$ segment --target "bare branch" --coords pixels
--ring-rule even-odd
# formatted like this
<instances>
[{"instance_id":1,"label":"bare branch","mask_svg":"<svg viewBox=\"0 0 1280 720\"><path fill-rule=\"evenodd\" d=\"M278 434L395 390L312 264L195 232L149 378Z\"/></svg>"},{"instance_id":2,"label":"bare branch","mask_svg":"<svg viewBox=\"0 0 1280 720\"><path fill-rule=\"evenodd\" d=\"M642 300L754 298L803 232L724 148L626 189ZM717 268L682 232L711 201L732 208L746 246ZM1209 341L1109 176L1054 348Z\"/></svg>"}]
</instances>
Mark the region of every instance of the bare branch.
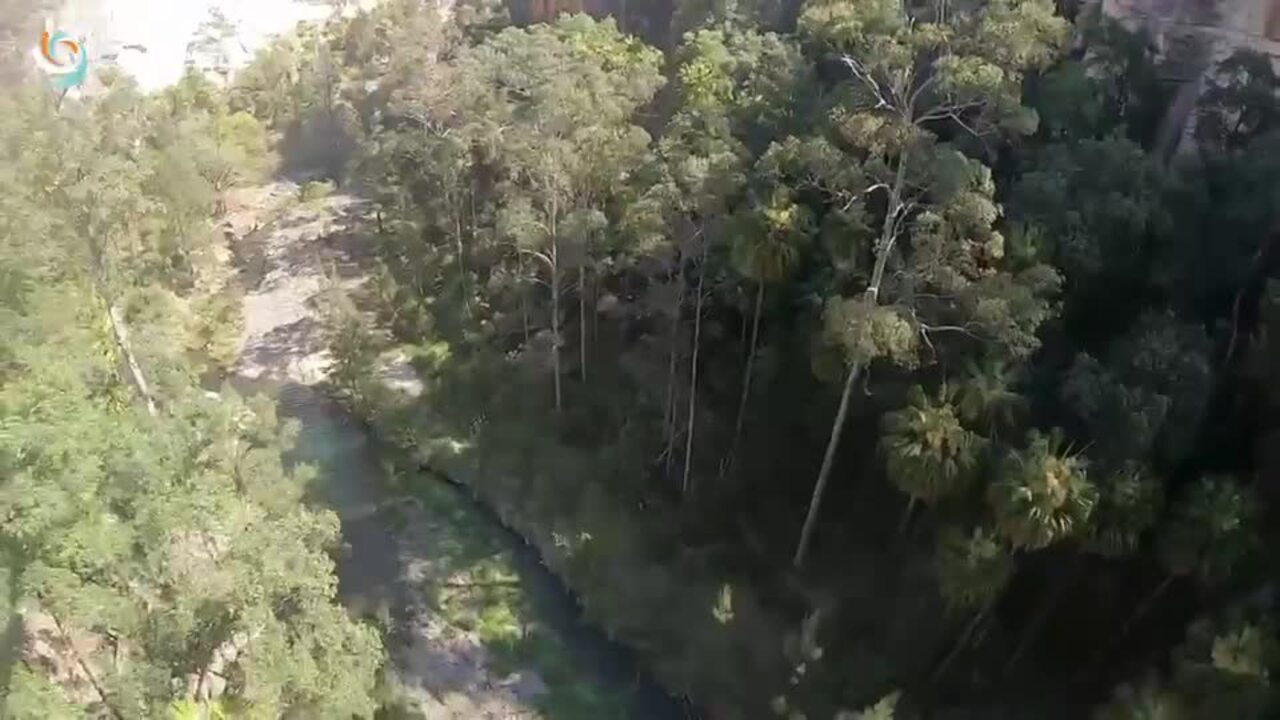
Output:
<instances>
[{"instance_id":1,"label":"bare branch","mask_svg":"<svg viewBox=\"0 0 1280 720\"><path fill-rule=\"evenodd\" d=\"M936 107L923 115L915 119L914 123L917 125L930 121L950 118L957 119L956 114L967 110L984 107L987 101L970 101L972 102L955 103Z\"/></svg>"},{"instance_id":2,"label":"bare branch","mask_svg":"<svg viewBox=\"0 0 1280 720\"><path fill-rule=\"evenodd\" d=\"M918 86L911 94L908 101L907 106L908 111L913 111L918 100L923 94L939 81L940 75L934 74Z\"/></svg>"},{"instance_id":3,"label":"bare branch","mask_svg":"<svg viewBox=\"0 0 1280 720\"><path fill-rule=\"evenodd\" d=\"M870 194L875 191L880 189L889 190L889 184L881 182L872 185L860 192L850 194L848 201L841 207L841 211L847 211L857 199Z\"/></svg>"},{"instance_id":4,"label":"bare branch","mask_svg":"<svg viewBox=\"0 0 1280 720\"><path fill-rule=\"evenodd\" d=\"M887 99L883 90L879 84L863 66L854 58L846 54L841 56L841 60L854 74L859 79L870 89L877 98L879 102L874 109L888 108L894 106Z\"/></svg>"},{"instance_id":5,"label":"bare branch","mask_svg":"<svg viewBox=\"0 0 1280 720\"><path fill-rule=\"evenodd\" d=\"M930 326L921 322L920 327L920 332L927 337L927 334L933 332L958 332L978 340L983 340L983 338L971 331L968 323L964 326L952 325Z\"/></svg>"},{"instance_id":6,"label":"bare branch","mask_svg":"<svg viewBox=\"0 0 1280 720\"><path fill-rule=\"evenodd\" d=\"M919 204L914 200L901 203L894 219L891 233L895 238L903 233L903 225L912 212Z\"/></svg>"},{"instance_id":7,"label":"bare branch","mask_svg":"<svg viewBox=\"0 0 1280 720\"><path fill-rule=\"evenodd\" d=\"M526 254L541 260L546 264L549 269L554 270L555 268L555 262L545 253L539 251L523 248L517 248L518 252Z\"/></svg>"}]
</instances>

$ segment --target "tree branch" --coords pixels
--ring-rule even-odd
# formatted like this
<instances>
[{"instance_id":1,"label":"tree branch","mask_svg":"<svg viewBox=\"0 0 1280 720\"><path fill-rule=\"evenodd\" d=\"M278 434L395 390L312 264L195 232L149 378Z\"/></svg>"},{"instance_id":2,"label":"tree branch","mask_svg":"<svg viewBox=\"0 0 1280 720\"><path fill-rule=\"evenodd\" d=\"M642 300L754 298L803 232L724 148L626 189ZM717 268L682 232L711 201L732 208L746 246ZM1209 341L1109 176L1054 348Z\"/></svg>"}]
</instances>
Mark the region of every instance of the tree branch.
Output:
<instances>
[{"instance_id":1,"label":"tree branch","mask_svg":"<svg viewBox=\"0 0 1280 720\"><path fill-rule=\"evenodd\" d=\"M965 326L951 325L931 326L920 322L920 332L925 335L931 332L959 332L978 340L983 340L983 338L971 331L968 323Z\"/></svg>"},{"instance_id":2,"label":"tree branch","mask_svg":"<svg viewBox=\"0 0 1280 720\"><path fill-rule=\"evenodd\" d=\"M889 184L881 181L870 186L860 192L851 194L847 202L841 208L842 211L847 211L858 198L868 195L873 192L880 189L889 190L890 188Z\"/></svg>"},{"instance_id":3,"label":"tree branch","mask_svg":"<svg viewBox=\"0 0 1280 720\"><path fill-rule=\"evenodd\" d=\"M922 115L915 119L914 124L919 125L925 122L949 118L958 119L955 114L971 109L985 107L987 101L970 101L972 102L956 103L939 106Z\"/></svg>"},{"instance_id":4,"label":"tree branch","mask_svg":"<svg viewBox=\"0 0 1280 720\"><path fill-rule=\"evenodd\" d=\"M882 88L871 75L856 59L849 55L845 54L841 56L841 60L854 74L859 79L872 91L879 101L874 109L888 108L893 106L886 97Z\"/></svg>"},{"instance_id":5,"label":"tree branch","mask_svg":"<svg viewBox=\"0 0 1280 720\"><path fill-rule=\"evenodd\" d=\"M555 267L554 261L545 253L539 251L522 248L517 248L517 252L526 254L541 260L546 264L548 268L554 271Z\"/></svg>"},{"instance_id":6,"label":"tree branch","mask_svg":"<svg viewBox=\"0 0 1280 720\"><path fill-rule=\"evenodd\" d=\"M124 716L111 702L103 686L86 661L75 646L74 641L68 634L62 623L52 611L46 611L53 622L66 646L74 657L77 663L103 704L117 720L124 720Z\"/></svg>"}]
</instances>

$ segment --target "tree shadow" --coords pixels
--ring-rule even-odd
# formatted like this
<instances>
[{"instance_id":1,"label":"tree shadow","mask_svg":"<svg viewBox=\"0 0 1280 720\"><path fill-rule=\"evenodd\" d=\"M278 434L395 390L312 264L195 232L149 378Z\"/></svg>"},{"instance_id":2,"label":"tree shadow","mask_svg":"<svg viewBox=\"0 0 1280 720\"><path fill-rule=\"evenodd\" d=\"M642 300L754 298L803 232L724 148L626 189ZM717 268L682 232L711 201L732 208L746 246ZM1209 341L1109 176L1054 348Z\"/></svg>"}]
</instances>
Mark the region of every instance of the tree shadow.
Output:
<instances>
[{"instance_id":1,"label":"tree shadow","mask_svg":"<svg viewBox=\"0 0 1280 720\"><path fill-rule=\"evenodd\" d=\"M413 493L428 507L466 505L446 521L463 526L479 523L488 541L445 549L439 569L447 582L433 590L439 604L464 623L475 626L487 650L504 670L534 666L550 690L538 706L550 718L632 717L645 719L698 717L699 713L685 702L669 695L643 667L636 653L615 641L614 630L652 653L654 640L664 643L674 638L641 637L633 630L646 624L638 616L704 614L708 617L716 588L672 585L672 595L647 584L655 568L647 535L620 528L610 533L607 516L592 513L594 492L583 482L593 472L589 463L564 464L541 452L525 452L542 441L551 449L556 424L547 421L545 403L523 382L512 382L520 373L507 362L471 362L464 353L433 364L427 394L375 422L381 437L395 436L394 429L414 429L399 457L415 469L407 475ZM679 642L689 647L705 642L733 644L726 627L712 621ZM634 548L613 556L609 550L575 551L611 534L606 543L634 541ZM587 589L593 602L585 607L560 578L572 577ZM626 597L635 617L626 617L621 603ZM747 651L752 664L760 650ZM568 455L581 456L576 449L566 448Z\"/></svg>"},{"instance_id":2,"label":"tree shadow","mask_svg":"<svg viewBox=\"0 0 1280 720\"><path fill-rule=\"evenodd\" d=\"M299 422L298 443L287 459L291 464L306 463L317 472L307 491L307 502L332 509L340 520L342 544L335 553L339 597L352 613L383 625L399 683L430 694L444 704L455 703L461 698L479 707L493 696L477 657L469 655L465 644L451 642L438 631L437 625L419 600L414 577L422 572L423 559L407 549L403 535L415 522L404 513L417 511L398 502L378 446L367 436L365 428L322 389L290 382L276 389L279 416ZM456 552L442 535L429 551L453 557Z\"/></svg>"},{"instance_id":3,"label":"tree shadow","mask_svg":"<svg viewBox=\"0 0 1280 720\"><path fill-rule=\"evenodd\" d=\"M325 350L327 346L321 321L313 316L307 316L290 323L278 326L264 335L251 339L242 350L238 363L238 367L255 372L265 377L280 376L296 361Z\"/></svg>"}]
</instances>

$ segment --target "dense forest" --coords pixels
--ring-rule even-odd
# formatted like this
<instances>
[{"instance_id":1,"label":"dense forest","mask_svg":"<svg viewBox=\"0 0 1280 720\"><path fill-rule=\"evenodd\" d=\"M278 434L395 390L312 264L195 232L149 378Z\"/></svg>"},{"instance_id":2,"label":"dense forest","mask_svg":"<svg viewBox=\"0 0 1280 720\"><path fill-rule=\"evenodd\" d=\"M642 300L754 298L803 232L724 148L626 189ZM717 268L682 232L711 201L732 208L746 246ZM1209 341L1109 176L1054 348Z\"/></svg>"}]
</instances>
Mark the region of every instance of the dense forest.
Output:
<instances>
[{"instance_id":1,"label":"dense forest","mask_svg":"<svg viewBox=\"0 0 1280 720\"><path fill-rule=\"evenodd\" d=\"M537 549L597 624L707 718L1267 718L1280 708L1269 678L1280 666L1276 572L1269 555L1280 460L1280 156L1280 82L1269 57L1237 52L1211 70L1189 135L1175 153L1161 139L1173 94L1153 44L1086 7L1040 0L808 0L804 3L677 0L665 15L638 2L535 24L497 0L458 0L444 13L425 0L388 0L281 36L234 74L219 63L232 29L206 23L183 81L150 96L105 69L97 93L62 99L6 55L0 114L0 598L9 618L1 680L5 717L374 717L384 651L379 632L336 602L337 517L304 498L311 471L284 461L297 433L265 398L243 399L224 385L241 323L238 289L219 221L229 192L279 173L307 174L369 200L377 217L364 242L377 265L365 288L327 308L331 390L385 442L470 491ZM378 368L393 353L408 355L424 389L412 397L384 386Z\"/></svg>"}]
</instances>

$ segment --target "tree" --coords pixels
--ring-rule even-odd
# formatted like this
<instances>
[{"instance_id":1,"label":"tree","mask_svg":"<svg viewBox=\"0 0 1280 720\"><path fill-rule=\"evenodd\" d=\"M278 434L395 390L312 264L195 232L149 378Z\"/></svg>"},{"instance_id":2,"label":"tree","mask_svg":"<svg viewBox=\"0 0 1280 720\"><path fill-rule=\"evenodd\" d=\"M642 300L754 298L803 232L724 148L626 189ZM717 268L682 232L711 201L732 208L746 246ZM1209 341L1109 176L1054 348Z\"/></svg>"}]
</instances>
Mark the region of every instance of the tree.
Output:
<instances>
[{"instance_id":1,"label":"tree","mask_svg":"<svg viewBox=\"0 0 1280 720\"><path fill-rule=\"evenodd\" d=\"M900 526L905 529L915 502L920 501L931 504L962 490L973 480L985 443L984 439L962 427L954 409L944 400L933 401L918 386L911 389L907 406L886 415L883 420L884 432L879 445L886 459L886 468L890 481L911 498Z\"/></svg>"},{"instance_id":2,"label":"tree","mask_svg":"<svg viewBox=\"0 0 1280 720\"><path fill-rule=\"evenodd\" d=\"M736 454L749 401L755 361L759 345L759 333L766 285L780 281L788 275L797 261L800 253L800 245L808 236L811 223L807 209L794 203L784 190L775 192L768 206L761 210L762 217L754 222L742 223L732 246L732 260L738 272L756 284L746 365L743 374L742 387L732 439L724 467L726 472Z\"/></svg>"},{"instance_id":3,"label":"tree","mask_svg":"<svg viewBox=\"0 0 1280 720\"><path fill-rule=\"evenodd\" d=\"M1126 639L1136 624L1146 616L1178 577L1189 577L1207 585L1219 582L1226 578L1254 551L1256 543L1255 527L1258 520L1258 508L1252 493L1240 487L1229 477L1208 476L1202 478L1175 501L1169 518L1158 529L1157 548L1165 576L1147 596L1139 602L1118 633L1098 651L1094 658L1100 661L1122 641Z\"/></svg>"},{"instance_id":4,"label":"tree","mask_svg":"<svg viewBox=\"0 0 1280 720\"><path fill-rule=\"evenodd\" d=\"M1069 370L1059 391L1065 404L1083 420L1095 441L1091 453L1116 470L1128 463L1155 460L1170 468L1190 453L1209 396L1211 371L1211 342L1197 324L1181 322L1173 313L1139 315L1130 331L1116 341L1104 364L1086 354L1079 355Z\"/></svg>"},{"instance_id":5,"label":"tree","mask_svg":"<svg viewBox=\"0 0 1280 720\"><path fill-rule=\"evenodd\" d=\"M1209 469L1240 491L1275 469L1271 291L1278 137L1268 129L1265 69L1223 66L1203 104L1203 131L1223 136L1192 156L1162 157L1168 94L1160 86L1156 41L1079 13L1070 56L1058 56L1068 27L1042 2L676 2L668 63L611 26L579 18L521 31L483 20L494 2L459 3L443 28L431 2L391 0L283 37L236 81L233 104L292 139L337 126L356 163L333 163L334 179L369 191L376 203L379 270L370 296L425 378L423 397L390 424L397 437L443 436L481 472L472 489L532 542L611 634L644 649L662 675L715 714L754 716L773 699L775 714L821 716L869 704L933 658L935 675L972 665L926 695L930 714L1050 715L1077 700L1049 676L1095 635L1157 658L1151 683L1135 683L1112 713L1179 712L1195 717L1251 717L1270 668L1265 611L1230 618L1230 606L1264 603L1265 558L1249 551L1198 582L1195 604L1215 626L1165 663L1181 629L1152 621L1139 646L1097 617L1098 605L1064 600L1106 583L1141 612L1150 588L1123 582L1167 554L1197 472ZM162 420L182 400L181 365L162 349L201 295L205 181L191 174L183 137L224 102L207 81L139 105L120 92L87 144L130 159L118 180L127 198L139 187L146 201L122 211L109 247L116 299ZM378 347L356 322L334 322L335 379L377 419L380 397L368 366ZM831 559L799 574L774 572L799 469L822 454L796 556L824 537ZM0 260L26 237L73 238L25 207L38 193L15 180L0 197ZM918 499L929 503L931 542L879 543L865 528ZM818 509L838 476L857 482L881 472L903 492L840 493L843 508ZM664 9L600 2L630 31L651 37ZM927 586L934 581L957 626L934 659L937 605ZM1073 630L1070 642L1038 642L1036 662L1016 663L1048 621ZM808 606L802 644L784 636L792 624L768 597ZM35 161L13 173L59 189L65 176ZM22 263L0 263L0 297L27 282ZM1129 667L1129 652L1085 664L1109 676ZM144 407L131 382L112 382L111 401ZM1020 669L1016 682L990 682L997 662ZM1264 482L1243 534L1258 537ZM734 487L703 484L716 459ZM47 681L24 696L57 707ZM117 379L130 377L104 324ZM0 384L15 353L0 339ZM168 109L186 125L156 129ZM819 639L817 616L839 614ZM1024 616L1028 587L1041 601Z\"/></svg>"},{"instance_id":6,"label":"tree","mask_svg":"<svg viewBox=\"0 0 1280 720\"><path fill-rule=\"evenodd\" d=\"M633 224L661 227L646 233L672 236L662 244L672 249L677 301L670 334L665 425L667 463L673 462L678 432L675 391L680 339L680 319L689 295L693 294L693 325L681 490L687 494L693 487L693 460L698 404L698 377L702 355L702 328L707 278L713 269L707 264L713 247L726 242L731 205L746 184L747 150L734 135L727 113L740 92L736 72L740 71L727 48L722 33L703 33L690 38L680 51L681 64L677 74L682 109L673 117L655 152L659 166L654 182L644 190L632 219ZM696 285L688 287L689 277L696 277Z\"/></svg>"},{"instance_id":7,"label":"tree","mask_svg":"<svg viewBox=\"0 0 1280 720\"><path fill-rule=\"evenodd\" d=\"M1232 607L1222 618L1200 617L1188 627L1185 640L1170 654L1171 671L1165 677L1153 672L1141 684L1125 683L1118 687L1112 700L1098 714L1100 720L1121 720L1134 717L1169 718L1174 719L1208 717L1263 718L1275 702L1269 679L1276 662L1276 650L1267 619L1259 619L1257 613Z\"/></svg>"},{"instance_id":8,"label":"tree","mask_svg":"<svg viewBox=\"0 0 1280 720\"><path fill-rule=\"evenodd\" d=\"M4 544L18 549L19 591L27 610L26 633L52 645L35 644L28 666L70 667L94 689L86 695L62 688L76 705L104 708L117 718L155 712L184 697L198 701L216 698L241 712L370 712L374 673L380 661L379 643L371 629L353 623L335 603L336 580L323 549L336 541L337 523L333 514L310 512L299 503L304 475L287 475L280 466L281 436L264 408L230 401L184 399L179 416L158 420L132 411L101 408L65 365L34 372L5 388L0 404L7 429L0 455L15 472L0 492L7 518ZM40 400L49 385L62 385L63 399L55 409Z\"/></svg>"},{"instance_id":9,"label":"tree","mask_svg":"<svg viewBox=\"0 0 1280 720\"><path fill-rule=\"evenodd\" d=\"M217 204L214 215L220 215L226 211L225 193L232 185L247 183L262 179L271 168L272 156L263 126L251 115L242 112L228 115L221 114L211 119L211 125L201 139L204 143L212 140L212 147L206 150L207 155L201 159L201 172L217 194Z\"/></svg>"},{"instance_id":10,"label":"tree","mask_svg":"<svg viewBox=\"0 0 1280 720\"><path fill-rule=\"evenodd\" d=\"M954 609L971 609L987 607L996 599L1013 573L1013 558L995 534L978 527L967 532L957 527L947 527L940 533L935 558L939 587L942 597Z\"/></svg>"},{"instance_id":11,"label":"tree","mask_svg":"<svg viewBox=\"0 0 1280 720\"><path fill-rule=\"evenodd\" d=\"M187 47L186 55L187 66L205 72L211 72L221 77L224 90L229 86L232 67L232 42L237 41L239 30L236 23L229 19L219 7L211 7L207 19L200 23L193 38Z\"/></svg>"},{"instance_id":12,"label":"tree","mask_svg":"<svg viewBox=\"0 0 1280 720\"><path fill-rule=\"evenodd\" d=\"M939 532L935 561L939 589L945 602L951 610L972 613L971 618L959 635L952 649L943 659L934 671L934 678L941 677L965 647L976 630L986 618L991 608L1013 573L1014 565L1013 558L999 538L978 526L967 532L952 525Z\"/></svg>"},{"instance_id":13,"label":"tree","mask_svg":"<svg viewBox=\"0 0 1280 720\"><path fill-rule=\"evenodd\" d=\"M47 283L24 292L19 313L7 314L5 331L14 353L0 397L0 461L9 471L0 487L0 503L7 519L0 541L12 551L10 578L27 612L25 630L34 639L27 667L65 668L71 680L58 691L83 712L104 711L119 718L160 711L176 699L218 697L243 712L323 711L369 713L372 684L380 653L374 632L351 622L334 603L336 581L324 549L336 540L337 522L333 514L308 510L300 503L306 472L286 473L280 461L296 431L278 426L271 403L243 403L233 396L211 399L195 388L169 398L163 415L144 412L130 399L111 348L111 330L98 320L96 293L57 276L57 268L36 267ZM91 690L75 690L74 678L83 679ZM25 674L18 681L45 682Z\"/></svg>"},{"instance_id":14,"label":"tree","mask_svg":"<svg viewBox=\"0 0 1280 720\"><path fill-rule=\"evenodd\" d=\"M1200 98L1195 129L1196 139L1207 148L1232 151L1243 149L1251 141L1280 127L1280 103L1276 99L1276 91L1280 84L1280 80L1268 57L1251 50L1243 50L1235 53L1220 63L1209 79L1209 85Z\"/></svg>"},{"instance_id":15,"label":"tree","mask_svg":"<svg viewBox=\"0 0 1280 720\"><path fill-rule=\"evenodd\" d=\"M508 29L462 55L458 62L464 109L495 120L515 114L526 119L495 148L510 178L505 187L507 218L506 227L517 229L518 252L534 259L546 273L551 305L550 322L552 369L556 409L562 408L560 347L563 343L561 299L566 287L565 270L575 265L566 253L566 230L579 230L578 241L586 242L585 228L599 228L599 222L565 222L570 218L597 218L613 187L642 163L649 136L630 122L635 109L652 97L661 83L655 52L621 35L611 20L600 23L581 16L526 30ZM586 262L577 263L580 298L585 290ZM500 99L498 107L491 105L495 92Z\"/></svg>"},{"instance_id":16,"label":"tree","mask_svg":"<svg viewBox=\"0 0 1280 720\"><path fill-rule=\"evenodd\" d=\"M1084 549L1105 557L1122 557L1137 550L1144 536L1156 523L1163 508L1163 488L1160 480L1149 469L1135 462L1130 463L1108 475L1098 484L1098 500L1091 517L1084 542Z\"/></svg>"},{"instance_id":17,"label":"tree","mask_svg":"<svg viewBox=\"0 0 1280 720\"><path fill-rule=\"evenodd\" d=\"M999 429L1014 427L1027 405L1026 399L1013 389L1016 382L1008 363L997 358L989 358L979 361L971 358L966 362L963 375L956 386L956 408L961 419L972 426L983 427L993 438Z\"/></svg>"},{"instance_id":18,"label":"tree","mask_svg":"<svg viewBox=\"0 0 1280 720\"><path fill-rule=\"evenodd\" d=\"M1153 238L1169 224L1168 208L1160 202L1163 182L1157 162L1145 153L1139 144L1117 136L1103 139L1050 144L1035 155L1028 171L1020 178L1010 197L1011 215L1033 226L1050 241L1053 261L1071 281L1071 299L1080 302L1100 295L1113 297L1136 284L1141 286L1159 278L1141 270L1155 260Z\"/></svg>"},{"instance_id":19,"label":"tree","mask_svg":"<svg viewBox=\"0 0 1280 720\"><path fill-rule=\"evenodd\" d=\"M82 103L54 107L48 97L16 91L0 113L0 195L4 196L0 306L0 468L0 544L9 610L17 671L4 677L7 713L18 717L157 716L194 704L241 715L343 716L369 713L381 649L374 630L352 621L336 603L336 579L327 552L337 540L337 518L302 503L308 471L283 467L297 429L278 423L272 402L208 394L195 384L196 370L187 360L186 322L210 289L200 262L174 263L174 234L190 235L178 255L194 259L207 250L209 194L194 171L198 150L181 125L199 104L143 99L128 82L108 77L106 93Z\"/></svg>"},{"instance_id":20,"label":"tree","mask_svg":"<svg viewBox=\"0 0 1280 720\"><path fill-rule=\"evenodd\" d=\"M1013 547L1025 549L1040 549L1074 534L1084 532L1097 501L1097 489L1087 480L1085 460L1079 456L1062 453L1058 436L1040 434L1032 431L1026 450L1010 450L1001 462L997 479L989 488L988 497L996 516L996 527Z\"/></svg>"},{"instance_id":21,"label":"tree","mask_svg":"<svg viewBox=\"0 0 1280 720\"><path fill-rule=\"evenodd\" d=\"M1034 129L1035 115L1018 103L1018 83L1024 71L1049 62L1064 38L1065 26L1046 2L990 2L969 13L949 13L943 4L910 11L896 2L848 3L831 0L807 5L801 19L802 30L813 46L833 55L847 70L843 101L831 114L835 131L861 154L863 169L873 181L861 195L885 199L872 249L874 261L856 310L837 300L828 306L849 332L839 343L847 350L845 381L826 451L794 557L795 566L803 564L848 413L853 388L867 364L878 357L903 356L918 334L925 339L936 330L914 318L928 303L915 303L912 283L884 285L890 260L905 257L921 285L935 285L947 295L971 295L970 310L982 306L975 296L1013 292L1033 298L1056 285L1048 268L1026 270L1018 276L991 271L1002 253L1002 236L991 227L997 216L990 173L984 166L937 142L940 130L966 134L980 142L1009 130L1026 132ZM989 325L1012 350L1023 357L1036 340L1025 333L1046 316L1044 308L1019 308L1005 299L1003 309L1028 311L1026 317L971 317L955 326L972 333L966 321ZM873 331L860 334L857 326L894 327L892 346L877 347ZM906 238L909 254L898 245Z\"/></svg>"},{"instance_id":22,"label":"tree","mask_svg":"<svg viewBox=\"0 0 1280 720\"><path fill-rule=\"evenodd\" d=\"M1204 582L1212 582L1226 577L1255 549L1254 523L1258 521L1256 501L1252 493L1228 477L1208 476L1193 484L1174 506L1172 516L1160 531L1160 557L1171 575L1193 576Z\"/></svg>"}]
</instances>

